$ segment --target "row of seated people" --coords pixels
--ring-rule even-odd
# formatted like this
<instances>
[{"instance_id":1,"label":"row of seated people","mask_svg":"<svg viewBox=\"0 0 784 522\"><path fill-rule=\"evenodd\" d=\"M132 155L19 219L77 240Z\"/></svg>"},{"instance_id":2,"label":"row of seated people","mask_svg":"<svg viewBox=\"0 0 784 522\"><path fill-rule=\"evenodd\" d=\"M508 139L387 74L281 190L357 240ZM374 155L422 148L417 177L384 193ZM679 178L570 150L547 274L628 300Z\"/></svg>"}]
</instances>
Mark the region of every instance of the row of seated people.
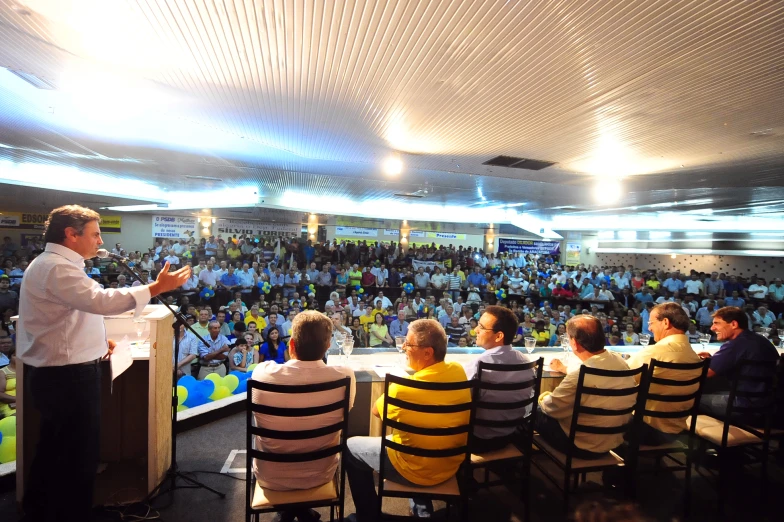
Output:
<instances>
[{"instance_id":1,"label":"row of seated people","mask_svg":"<svg viewBox=\"0 0 784 522\"><path fill-rule=\"evenodd\" d=\"M681 307L669 302L653 308L650 320L655 342L627 360L606 348L602 323L591 315L580 315L567 321L566 332L572 353L585 367L616 371L642 367L652 360L689 364L710 357L709 382L730 376L740 362L747 359L775 363L780 356L767 339L749 331L745 313L731 306L715 312L713 329L724 344L716 354L695 353L685 334L689 321ZM415 381L456 382L476 378L479 362L510 364L529 362L533 359L510 346L518 327L518 319L508 308L489 306L479 318L477 342L485 351L465 366L445 361L448 336L437 320L416 320L409 327L403 347ZM458 471L462 458L429 459L389 450L383 455L380 437L351 437L345 459L348 478L357 512L347 520L376 521L377 498L373 476L383 461L387 480L409 486L433 486L447 481ZM324 314L310 311L294 317L290 346L291 360L282 365L272 362L260 364L252 373L251 379L268 383L295 385L333 381L347 376L351 378L350 405L354 404L355 388L353 371L346 367L326 366L322 360L331 343L334 325ZM547 443L562 452L584 459L598 459L623 444L624 434L580 433L571 442L569 433L579 372L567 369L562 361L553 361L551 369L567 373L555 390L541 394L534 428ZM339 461L337 456L304 464L284 464L255 460L254 471L259 485L270 490L295 490L313 488L331 481ZM456 405L472 401L470 391L425 392L392 384L389 388L389 397L427 405ZM472 438L475 452L482 453L502 448L519 437L513 428L477 427ZM666 419L646 419L641 442L651 445L671 441L686 430L685 422ZM338 410L318 424L299 425L296 421L255 413L256 423L272 430L310 429L333 424ZM421 414L389 405L385 408L386 397L381 396L373 406L373 414L380 417L384 411L393 420L416 426ZM704 413L721 418L726 410L728 394L717 389L701 396L700 407ZM636 398L627 396L586 398L584 405L620 411L634 406ZM634 387L637 381L591 376L590 387ZM255 449L286 453L287 444L257 436ZM438 416L442 427L466 424L468 411ZM392 441L416 447L422 436L393 429ZM415 516L429 516L433 506L425 499L413 498L410 505ZM436 444L443 449L466 445L465 435L449 435ZM312 520L314 515L306 510L281 514L281 520ZM480 409L476 417L502 420L504 410ZM502 398L499 402L515 402L531 397L533 388L515 391L519 396ZM254 390L254 403L273 405L276 399ZM661 401L655 406L661 411L683 410L683 406ZM300 442L288 444L291 453L313 450ZM503 376L511 382L529 381L532 374ZM656 393L668 395L668 385L657 385ZM592 424L602 428L604 418L594 418ZM491 395L482 395L483 402L498 400ZM318 440L313 442L321 448L330 441ZM335 400L320 396L318 404ZM747 418L749 424L754 426L758 418ZM290 407L308 406L299 401ZM671 378L664 369L661 378ZM767 397L748 401L770 401ZM678 388L677 394L689 392Z\"/></svg>"}]
</instances>

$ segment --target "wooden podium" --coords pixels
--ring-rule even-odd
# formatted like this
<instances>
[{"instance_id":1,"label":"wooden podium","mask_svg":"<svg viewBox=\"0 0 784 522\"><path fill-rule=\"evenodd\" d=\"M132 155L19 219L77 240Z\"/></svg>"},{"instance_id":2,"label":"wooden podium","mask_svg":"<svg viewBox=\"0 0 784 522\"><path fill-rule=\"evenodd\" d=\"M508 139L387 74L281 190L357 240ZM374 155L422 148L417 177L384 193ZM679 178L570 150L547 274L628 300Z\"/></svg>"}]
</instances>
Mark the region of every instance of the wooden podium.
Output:
<instances>
[{"instance_id":1,"label":"wooden podium","mask_svg":"<svg viewBox=\"0 0 784 522\"><path fill-rule=\"evenodd\" d=\"M100 463L103 470L97 475L94 500L95 505L113 505L143 500L163 479L171 463L171 423L173 348L173 315L164 305L146 305L142 317L146 322L142 339L147 339L149 351L144 346L132 348L133 364L112 382L109 361L102 362L102 410ZM31 464L38 438L39 416L24 392L24 371L18 371L17 432L17 501L21 503L24 494L25 478ZM132 311L118 316L107 316L104 321L108 338L118 342L127 336L128 340L135 343L138 338Z\"/></svg>"}]
</instances>

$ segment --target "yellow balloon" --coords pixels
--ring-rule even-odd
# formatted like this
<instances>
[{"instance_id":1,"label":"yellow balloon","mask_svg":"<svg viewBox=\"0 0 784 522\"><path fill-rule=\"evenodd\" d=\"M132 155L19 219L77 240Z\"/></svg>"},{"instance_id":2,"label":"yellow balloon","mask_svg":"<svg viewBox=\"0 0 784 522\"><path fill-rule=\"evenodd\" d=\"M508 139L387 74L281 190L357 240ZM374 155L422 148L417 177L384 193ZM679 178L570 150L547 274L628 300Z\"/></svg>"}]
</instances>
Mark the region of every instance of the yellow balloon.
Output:
<instances>
[{"instance_id":1,"label":"yellow balloon","mask_svg":"<svg viewBox=\"0 0 784 522\"><path fill-rule=\"evenodd\" d=\"M178 385L177 388L177 396L178 406L180 406L187 400L188 396L188 389L183 386Z\"/></svg>"},{"instance_id":2,"label":"yellow balloon","mask_svg":"<svg viewBox=\"0 0 784 522\"><path fill-rule=\"evenodd\" d=\"M4 464L5 463L11 462L16 460L16 436L4 436L2 442L0 442L0 463Z\"/></svg>"},{"instance_id":3,"label":"yellow balloon","mask_svg":"<svg viewBox=\"0 0 784 522\"><path fill-rule=\"evenodd\" d=\"M212 395L208 398L213 401L216 401L230 396L231 392L224 386L217 386L215 390Z\"/></svg>"},{"instance_id":4,"label":"yellow balloon","mask_svg":"<svg viewBox=\"0 0 784 522\"><path fill-rule=\"evenodd\" d=\"M215 383L216 388L221 385L222 381L222 377L219 374L215 373L211 373L211 374L206 375L205 380L209 380Z\"/></svg>"},{"instance_id":5,"label":"yellow balloon","mask_svg":"<svg viewBox=\"0 0 784 522\"><path fill-rule=\"evenodd\" d=\"M222 381L222 385L226 387L231 394L236 389L239 384L239 380L236 375L229 374L224 377Z\"/></svg>"},{"instance_id":6,"label":"yellow balloon","mask_svg":"<svg viewBox=\"0 0 784 522\"><path fill-rule=\"evenodd\" d=\"M16 416L10 416L4 418L0 420L0 433L2 433L4 439L7 437L16 437Z\"/></svg>"},{"instance_id":7,"label":"yellow balloon","mask_svg":"<svg viewBox=\"0 0 784 522\"><path fill-rule=\"evenodd\" d=\"M253 363L255 364L252 364L247 367L247 371L251 371L255 369L258 364L257 363Z\"/></svg>"},{"instance_id":8,"label":"yellow balloon","mask_svg":"<svg viewBox=\"0 0 784 522\"><path fill-rule=\"evenodd\" d=\"M184 411L188 409L188 407L183 405L178 405L177 409L177 413L178 412Z\"/></svg>"}]
</instances>

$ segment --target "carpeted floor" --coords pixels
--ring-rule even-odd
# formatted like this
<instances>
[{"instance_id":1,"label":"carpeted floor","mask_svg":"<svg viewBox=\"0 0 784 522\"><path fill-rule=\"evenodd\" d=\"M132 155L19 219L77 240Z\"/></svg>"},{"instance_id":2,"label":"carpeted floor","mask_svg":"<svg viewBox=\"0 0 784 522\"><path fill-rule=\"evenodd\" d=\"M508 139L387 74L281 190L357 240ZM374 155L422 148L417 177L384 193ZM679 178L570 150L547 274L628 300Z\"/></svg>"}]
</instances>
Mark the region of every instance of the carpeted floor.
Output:
<instances>
[{"instance_id":1,"label":"carpeted floor","mask_svg":"<svg viewBox=\"0 0 784 522\"><path fill-rule=\"evenodd\" d=\"M244 519L245 486L244 475L239 473L219 474L232 451L245 448L244 414L237 414L178 435L179 468L212 487L227 494L224 500L203 489L180 489L157 500L152 507L161 515L157 520L199 522L240 521ZM784 475L780 466L770 465L769 503L760 503L759 468L751 468L733 478L728 495L726 520L781 520L777 494L784 485ZM640 478L637 497L642 513L652 520L670 520L681 518L683 475L663 473L657 476L649 475ZM473 521L523 521L523 505L516 490L511 492L501 487L481 493L468 508L467 519ZM559 491L535 470L531 486L531 521L552 521L567 520ZM713 521L719 519L716 513L716 495L703 478L695 475L693 487L692 521ZM587 492L572 499L572 506L591 500L612 499L617 491L600 488L600 474L588 474ZM17 520L12 480L0 480L0 518L3 522ZM409 505L403 498L385 501L385 510L394 514L407 514ZM97 517L97 521L122 520L117 512L105 512ZM355 512L350 489L346 488L346 514ZM244 468L244 454L238 454L229 467ZM443 520L445 510L437 502L437 516ZM329 509L320 509L322 520L329 520ZM462 513L452 510L450 519L459 520ZM260 518L265 522L274 519L271 513ZM136 510L129 510L126 515L144 515ZM124 520L142 520L128 516Z\"/></svg>"}]
</instances>

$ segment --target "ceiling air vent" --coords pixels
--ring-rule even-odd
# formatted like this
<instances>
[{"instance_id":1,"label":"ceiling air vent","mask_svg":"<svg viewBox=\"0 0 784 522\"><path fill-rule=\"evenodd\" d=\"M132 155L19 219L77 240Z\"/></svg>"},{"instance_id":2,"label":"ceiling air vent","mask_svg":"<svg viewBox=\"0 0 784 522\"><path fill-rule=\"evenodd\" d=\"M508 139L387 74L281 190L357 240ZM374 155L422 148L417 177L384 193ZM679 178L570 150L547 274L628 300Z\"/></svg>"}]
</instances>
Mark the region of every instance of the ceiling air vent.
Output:
<instances>
[{"instance_id":1,"label":"ceiling air vent","mask_svg":"<svg viewBox=\"0 0 784 522\"><path fill-rule=\"evenodd\" d=\"M556 162L506 156L498 156L483 163L483 165L498 166L531 170L541 170L555 164Z\"/></svg>"},{"instance_id":2,"label":"ceiling air vent","mask_svg":"<svg viewBox=\"0 0 784 522\"><path fill-rule=\"evenodd\" d=\"M395 193L394 196L396 197L407 198L418 199L423 198L426 196L425 195L418 191L417 192L409 193Z\"/></svg>"}]
</instances>

